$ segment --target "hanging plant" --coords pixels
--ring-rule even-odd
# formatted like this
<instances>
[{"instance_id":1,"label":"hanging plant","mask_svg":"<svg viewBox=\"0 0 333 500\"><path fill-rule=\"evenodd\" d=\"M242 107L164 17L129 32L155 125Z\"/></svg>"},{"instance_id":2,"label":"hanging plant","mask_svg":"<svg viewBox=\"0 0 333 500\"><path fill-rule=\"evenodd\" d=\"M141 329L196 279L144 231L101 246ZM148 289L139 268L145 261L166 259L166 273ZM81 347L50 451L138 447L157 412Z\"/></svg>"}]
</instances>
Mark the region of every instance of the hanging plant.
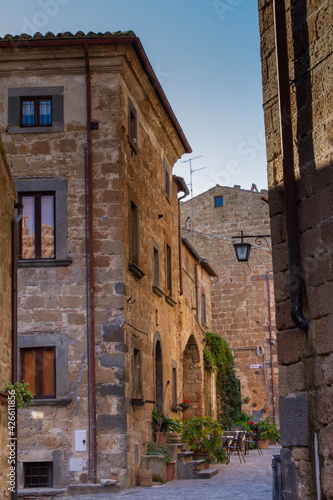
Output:
<instances>
[{"instance_id":1,"label":"hanging plant","mask_svg":"<svg viewBox=\"0 0 333 500\"><path fill-rule=\"evenodd\" d=\"M204 359L206 368L216 373L216 388L219 405L219 419L223 428L232 427L236 421L240 418L241 410L241 398L240 383L235 371L233 355L226 341L217 334L210 332L206 332L207 343L204 349Z\"/></svg>"}]
</instances>

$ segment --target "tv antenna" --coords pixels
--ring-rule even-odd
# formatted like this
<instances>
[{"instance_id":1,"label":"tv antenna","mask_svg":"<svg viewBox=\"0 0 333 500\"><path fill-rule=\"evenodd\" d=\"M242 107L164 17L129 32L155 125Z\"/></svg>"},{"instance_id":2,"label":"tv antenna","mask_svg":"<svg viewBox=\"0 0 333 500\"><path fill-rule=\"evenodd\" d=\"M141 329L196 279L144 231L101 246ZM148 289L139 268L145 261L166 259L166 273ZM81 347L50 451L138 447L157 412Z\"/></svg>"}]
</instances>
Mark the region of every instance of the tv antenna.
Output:
<instances>
[{"instance_id":1,"label":"tv antenna","mask_svg":"<svg viewBox=\"0 0 333 500\"><path fill-rule=\"evenodd\" d=\"M204 156L202 155L196 157L188 159L189 160L182 161L182 163L189 163L190 165L190 182L191 202L191 214L193 218L194 213L193 196L193 173L207 168L208 167L204 167L197 169L193 170L192 167L192 161L202 157Z\"/></svg>"}]
</instances>

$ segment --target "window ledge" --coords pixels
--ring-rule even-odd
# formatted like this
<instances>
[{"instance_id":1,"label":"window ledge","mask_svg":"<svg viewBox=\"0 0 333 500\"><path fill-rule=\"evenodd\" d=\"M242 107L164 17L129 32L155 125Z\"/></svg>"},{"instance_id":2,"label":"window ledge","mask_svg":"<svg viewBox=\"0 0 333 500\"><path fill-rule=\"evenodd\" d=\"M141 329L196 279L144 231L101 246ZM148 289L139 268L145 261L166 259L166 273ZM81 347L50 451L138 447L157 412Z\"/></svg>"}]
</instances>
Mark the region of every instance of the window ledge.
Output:
<instances>
[{"instance_id":1,"label":"window ledge","mask_svg":"<svg viewBox=\"0 0 333 500\"><path fill-rule=\"evenodd\" d=\"M128 269L133 276L139 280L141 280L145 275L145 274L137 265L133 263L129 263L128 268Z\"/></svg>"},{"instance_id":2,"label":"window ledge","mask_svg":"<svg viewBox=\"0 0 333 500\"><path fill-rule=\"evenodd\" d=\"M209 328L207 324L204 322L200 324L202 325L200 326L207 328L208 329Z\"/></svg>"},{"instance_id":3,"label":"window ledge","mask_svg":"<svg viewBox=\"0 0 333 500\"><path fill-rule=\"evenodd\" d=\"M165 295L165 300L170 306L175 307L175 305L178 303L169 295Z\"/></svg>"},{"instance_id":4,"label":"window ledge","mask_svg":"<svg viewBox=\"0 0 333 500\"><path fill-rule=\"evenodd\" d=\"M177 412L182 411L183 408L181 406L177 405L172 405L171 407L171 411L173 412Z\"/></svg>"},{"instance_id":5,"label":"window ledge","mask_svg":"<svg viewBox=\"0 0 333 500\"><path fill-rule=\"evenodd\" d=\"M33 133L33 134L40 133L47 133L62 132L63 130L63 126L61 125L53 125L49 126L34 126L24 127L16 126L18 127L8 126L7 129L7 133L10 134L24 134Z\"/></svg>"},{"instance_id":6,"label":"window ledge","mask_svg":"<svg viewBox=\"0 0 333 500\"><path fill-rule=\"evenodd\" d=\"M30 406L65 406L69 405L72 401L72 398L52 398L48 399L34 399L32 405Z\"/></svg>"},{"instance_id":7,"label":"window ledge","mask_svg":"<svg viewBox=\"0 0 333 500\"><path fill-rule=\"evenodd\" d=\"M159 297L161 297L166 294L165 293L161 288L158 287L160 286L154 285L152 287L153 292Z\"/></svg>"},{"instance_id":8,"label":"window ledge","mask_svg":"<svg viewBox=\"0 0 333 500\"><path fill-rule=\"evenodd\" d=\"M23 268L56 267L64 267L68 266L72 263L72 259L68 258L69 259L29 259L19 260L18 262L18 266L19 268Z\"/></svg>"},{"instance_id":9,"label":"window ledge","mask_svg":"<svg viewBox=\"0 0 333 500\"><path fill-rule=\"evenodd\" d=\"M131 402L132 406L143 406L145 403L144 399L140 397L136 397L138 398L132 398Z\"/></svg>"}]
</instances>

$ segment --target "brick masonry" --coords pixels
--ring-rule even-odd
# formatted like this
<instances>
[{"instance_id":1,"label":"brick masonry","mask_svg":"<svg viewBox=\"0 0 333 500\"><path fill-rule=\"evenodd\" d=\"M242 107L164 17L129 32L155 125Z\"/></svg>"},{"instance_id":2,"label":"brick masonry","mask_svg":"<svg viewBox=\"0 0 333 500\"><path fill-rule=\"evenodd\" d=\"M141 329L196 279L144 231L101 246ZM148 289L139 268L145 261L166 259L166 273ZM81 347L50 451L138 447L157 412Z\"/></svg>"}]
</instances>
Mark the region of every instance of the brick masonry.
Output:
<instances>
[{"instance_id":1,"label":"brick masonry","mask_svg":"<svg viewBox=\"0 0 333 500\"><path fill-rule=\"evenodd\" d=\"M131 44L123 44L95 46L90 53L92 92L92 120L99 125L92 133L95 315L98 479L117 476L122 487L134 485L141 457L146 451L146 442L152 440L151 421L152 401L156 400L168 415L183 417L173 400L173 386L176 379L176 403L181 403L184 394L183 375L185 369L187 387L195 387L195 397L191 399L193 413L204 413L203 328L196 320L193 302L195 297L194 262L183 282L187 292L181 295L180 282L177 182L170 176L170 194L165 193L165 162L170 169L185 150L176 130L151 84ZM20 412L19 458L20 488L23 484L22 465L25 461L52 461L56 471L54 487L80 482L80 474L88 472L88 452L75 450L75 431L88 429L87 350L85 204L86 93L83 48L77 47L10 51L11 59L20 58L21 70L18 74L6 60L9 52L0 46L0 68L3 84L0 93L0 130L5 133L4 144L16 180L28 179L34 183L53 180L58 197L57 181L65 183L66 203L61 193L56 209L65 220L56 230L68 248L61 246L62 260L51 267L20 264L19 275L19 342L21 347L44 345L47 340L60 354L64 365L57 367L57 397L48 404L39 403ZM40 88L63 88L64 107L63 130L38 132L7 129L8 99L9 89L27 87L31 93L37 82ZM129 270L130 251L129 212L130 199L135 199L138 216L138 267L143 276ZM129 139L129 97L137 111L137 143L134 148ZM159 248L159 287L153 291L153 244ZM171 249L172 286L168 293L166 274L166 241ZM133 383L135 350L140 352L140 370L141 386L139 395L137 379ZM210 275L200 267L199 286L209 293ZM191 379L191 366L183 367L183 359L190 357L189 352L196 354L195 378ZM80 467L72 467L73 459L82 459ZM208 321L210 327L210 297L207 297ZM142 399L142 405L133 404L133 399Z\"/></svg>"},{"instance_id":2,"label":"brick masonry","mask_svg":"<svg viewBox=\"0 0 333 500\"><path fill-rule=\"evenodd\" d=\"M243 411L257 418L273 417L272 377L269 324L267 273L272 267L271 255L265 242L256 243L254 239L245 240L253 244L248 263L238 263L233 245L237 241L231 237L240 235L240 231L244 231L244 235L270 235L268 205L261 198L268 194L217 185L215 187L193 199L193 216L191 200L181 204L182 234L191 241L201 254L208 258L218 273L220 279L212 283L212 324L213 330L227 340L234 353L237 372L241 382L242 398L250 397L250 403L243 403ZM272 274L269 273L270 304L272 339L275 342L275 318ZM272 346L274 383L277 394L277 359L276 348ZM215 207L215 197L223 197L223 207ZM250 368L250 365L262 365L259 369ZM256 351L259 346L263 346L263 352ZM268 413L262 412L267 407Z\"/></svg>"},{"instance_id":3,"label":"brick masonry","mask_svg":"<svg viewBox=\"0 0 333 500\"><path fill-rule=\"evenodd\" d=\"M11 382L11 350L12 314L11 297L12 285L11 268L12 258L11 237L12 231L11 226L14 214L15 191L9 168L6 160L1 138L0 139L0 190L1 194L0 199L0 288L1 292L0 297L0 339L1 343L0 358L0 389L4 387L8 382ZM0 496L5 499L9 497L7 479L8 481L7 473L9 473L7 439L9 437L7 426L7 407L0 405Z\"/></svg>"},{"instance_id":4,"label":"brick masonry","mask_svg":"<svg viewBox=\"0 0 333 500\"><path fill-rule=\"evenodd\" d=\"M273 245L273 256L278 336L278 355L280 367L280 411L285 477L289 498L308 500L315 498L333 499L333 485L332 428L333 424L331 374L333 345L332 340L333 285L332 262L333 173L332 164L332 97L333 93L332 70L332 32L333 4L329 1L300 1L286 2L286 8L291 106L298 216L300 238L301 270L303 281L303 306L305 314L310 319L310 328L307 334L295 328L289 312L289 284L283 198L283 178L280 139L273 9L273 1L259 1L263 93L268 169L270 210ZM316 467L318 467L320 479L316 482Z\"/></svg>"}]
</instances>

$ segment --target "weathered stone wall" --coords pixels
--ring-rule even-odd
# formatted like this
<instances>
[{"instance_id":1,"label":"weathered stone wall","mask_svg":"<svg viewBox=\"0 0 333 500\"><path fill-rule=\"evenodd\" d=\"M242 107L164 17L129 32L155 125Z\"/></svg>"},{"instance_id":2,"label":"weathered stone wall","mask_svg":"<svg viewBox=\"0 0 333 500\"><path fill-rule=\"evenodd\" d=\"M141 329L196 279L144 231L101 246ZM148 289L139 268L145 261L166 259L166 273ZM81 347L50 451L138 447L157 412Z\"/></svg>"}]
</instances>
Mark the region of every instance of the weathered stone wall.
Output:
<instances>
[{"instance_id":1,"label":"weathered stone wall","mask_svg":"<svg viewBox=\"0 0 333 500\"><path fill-rule=\"evenodd\" d=\"M0 190L1 194L0 199L0 288L1 292L0 297L0 340L1 344L0 357L0 389L4 387L8 382L11 382L11 357L12 307L11 300L12 278L11 274L12 266L12 258L11 237L12 231L11 226L14 215L15 192L13 183L11 177L10 170L6 161L1 139L0 137ZM9 437L7 425L7 407L0 405L0 496L5 499L9 497L7 480L8 480L9 467L8 460L9 454L7 446Z\"/></svg>"},{"instance_id":2,"label":"weathered stone wall","mask_svg":"<svg viewBox=\"0 0 333 500\"><path fill-rule=\"evenodd\" d=\"M191 336L196 340L201 369L203 365L201 337L202 331L194 317L193 310L186 307L180 294L178 206L176 182L171 181L172 166L183 153L184 148L133 49L123 44L118 46L96 47L91 51L92 119L100 125L92 133L94 228L94 248L98 479L116 473L122 486L136 484L135 472L146 449L146 442L152 440L151 422L153 401L159 399L165 412L171 414L173 369L176 369L178 403L183 399L183 353ZM67 205L67 252L62 267L21 267L19 271L19 347L48 342L61 352L66 366L62 366L58 385L63 389L54 402L22 410L20 422L20 475L23 461L52 461L57 470L55 487L80 481L80 475L88 470L88 453L75 451L74 442L75 430L88 429L87 354L85 199L86 98L83 49L77 48L34 50L21 56L21 71L19 75L6 66L5 55L0 49L3 74L1 96L2 113L0 119L1 131L5 131L6 125L8 88L36 86L45 87L64 87L64 131L54 133L6 133L5 146L17 181L54 179L66 181ZM134 194L138 210L139 269L144 273L140 279L129 270L129 200ZM135 152L128 140L128 96L137 112L138 138ZM160 283L157 295L153 289L153 244L158 246L160 254ZM172 294L168 297L166 282L166 240L171 248L172 268ZM141 395L136 394L138 367L135 363L135 350L140 352ZM164 196L165 161L170 169L170 196ZM203 375L195 403L197 410L203 412ZM209 292L209 276L204 273L200 279ZM182 416L180 410L174 407L174 416ZM191 296L196 292L192 283ZM155 376L157 363L160 374Z\"/></svg>"},{"instance_id":3,"label":"weathered stone wall","mask_svg":"<svg viewBox=\"0 0 333 500\"><path fill-rule=\"evenodd\" d=\"M289 1L286 9L291 103L297 202L300 239L301 269L304 286L304 313L310 320L310 328L307 334L294 327L289 310L289 281L283 197L283 176L281 155L274 32L273 5L271 1L259 1L263 92L268 168L270 210L273 245L273 257L278 336L278 356L280 367L280 406L281 436L283 448L284 482L286 498L310 499L319 498L333 499L333 462L331 442L333 438L332 387L332 314L333 310L332 235L333 198L332 193L332 97L333 93L332 70L332 31L333 5L331 1ZM320 484L316 482L316 462L320 473Z\"/></svg>"},{"instance_id":4,"label":"weathered stone wall","mask_svg":"<svg viewBox=\"0 0 333 500\"><path fill-rule=\"evenodd\" d=\"M261 198L266 194L236 188L217 186L193 199L193 216L191 200L181 204L182 231L184 236L190 240L201 255L207 257L219 275L219 280L212 285L212 329L226 339L234 353L237 372L241 382L242 397L251 397L250 404L243 404L243 410L249 414L259 418L268 416L273 417L272 371L271 364L271 346L273 357L274 387L277 393L277 360L275 347L270 345L269 324L271 322L272 340L275 341L275 326L274 295L272 283L272 274L267 272L272 268L271 255L264 241L257 245L253 239L245 241L253 243L248 263L237 262L233 243L241 240L233 240L231 236L238 236L242 230L245 235L270 234L268 206ZM215 207L215 196L223 196L223 207ZM268 285L270 293L270 310L271 318L269 323L268 292ZM255 349L260 346L264 346L264 356ZM259 365L263 368L253 369L249 365ZM263 408L268 408L268 413L263 413Z\"/></svg>"}]
</instances>

